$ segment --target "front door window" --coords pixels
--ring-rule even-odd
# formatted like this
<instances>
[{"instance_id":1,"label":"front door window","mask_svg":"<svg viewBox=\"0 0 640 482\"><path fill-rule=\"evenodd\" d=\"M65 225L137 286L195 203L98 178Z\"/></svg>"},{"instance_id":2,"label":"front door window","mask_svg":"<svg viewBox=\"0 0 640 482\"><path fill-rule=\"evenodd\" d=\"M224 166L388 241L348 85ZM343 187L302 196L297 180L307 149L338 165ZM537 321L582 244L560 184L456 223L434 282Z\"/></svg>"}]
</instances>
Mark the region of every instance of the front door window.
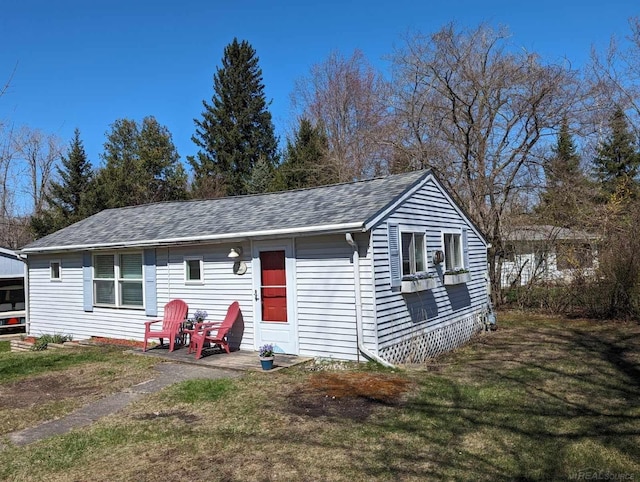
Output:
<instances>
[{"instance_id":1,"label":"front door window","mask_svg":"<svg viewBox=\"0 0 640 482\"><path fill-rule=\"evenodd\" d=\"M266 322L287 322L287 307L285 257L285 251L260 251L261 280L262 320Z\"/></svg>"}]
</instances>

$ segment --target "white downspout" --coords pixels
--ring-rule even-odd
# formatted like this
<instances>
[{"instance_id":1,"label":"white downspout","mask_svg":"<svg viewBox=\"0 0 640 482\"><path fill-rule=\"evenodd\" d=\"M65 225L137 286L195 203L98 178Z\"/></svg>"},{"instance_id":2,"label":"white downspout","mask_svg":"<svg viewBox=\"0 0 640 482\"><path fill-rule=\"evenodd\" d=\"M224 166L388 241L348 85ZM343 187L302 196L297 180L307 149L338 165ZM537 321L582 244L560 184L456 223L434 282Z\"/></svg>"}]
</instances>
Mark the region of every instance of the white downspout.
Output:
<instances>
[{"instance_id":1,"label":"white downspout","mask_svg":"<svg viewBox=\"0 0 640 482\"><path fill-rule=\"evenodd\" d=\"M353 248L354 289L355 293L357 340L358 349L365 357L389 368L395 368L395 366L384 360L377 355L371 352L364 346L363 337L362 301L361 292L361 286L360 271L358 246L351 233L346 233L345 235L347 243Z\"/></svg>"}]
</instances>

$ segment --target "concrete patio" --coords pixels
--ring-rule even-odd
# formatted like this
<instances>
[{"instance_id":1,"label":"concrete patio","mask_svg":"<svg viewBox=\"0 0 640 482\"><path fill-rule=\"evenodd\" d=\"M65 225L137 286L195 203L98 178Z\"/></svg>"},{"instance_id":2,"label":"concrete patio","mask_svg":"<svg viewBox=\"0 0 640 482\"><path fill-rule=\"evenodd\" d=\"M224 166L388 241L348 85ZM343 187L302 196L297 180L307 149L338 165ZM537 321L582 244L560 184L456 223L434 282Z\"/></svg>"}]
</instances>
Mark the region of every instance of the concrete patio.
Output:
<instances>
[{"instance_id":1,"label":"concrete patio","mask_svg":"<svg viewBox=\"0 0 640 482\"><path fill-rule=\"evenodd\" d=\"M276 354L274 360L273 369L266 371L262 370L260 361L257 352L244 350L234 351L228 354L217 348L205 348L202 358L196 360L194 353L188 354L188 347L179 347L170 353L167 345L153 347L144 352L140 349L134 349L129 352L143 356L156 357L168 361L218 369L224 369L244 371L258 371L266 373L276 372L282 369L305 363L312 360L312 358L281 354Z\"/></svg>"}]
</instances>

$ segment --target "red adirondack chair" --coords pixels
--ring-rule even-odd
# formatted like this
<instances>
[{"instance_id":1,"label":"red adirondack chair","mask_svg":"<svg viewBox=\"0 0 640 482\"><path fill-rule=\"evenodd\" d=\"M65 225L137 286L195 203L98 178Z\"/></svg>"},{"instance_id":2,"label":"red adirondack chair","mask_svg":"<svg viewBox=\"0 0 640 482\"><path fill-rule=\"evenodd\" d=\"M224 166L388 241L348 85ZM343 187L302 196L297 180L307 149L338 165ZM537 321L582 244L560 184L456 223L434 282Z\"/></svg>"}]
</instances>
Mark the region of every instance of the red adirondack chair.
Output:
<instances>
[{"instance_id":1,"label":"red adirondack chair","mask_svg":"<svg viewBox=\"0 0 640 482\"><path fill-rule=\"evenodd\" d=\"M181 323L186 319L188 311L188 306L183 300L175 299L166 304L164 308L164 315L163 319L147 321L145 323L145 330L143 351L147 350L147 342L149 338L159 338L162 346L164 338L169 338L169 350L173 352L175 342L180 333ZM151 330L151 326L156 323L162 323L161 330Z\"/></svg>"},{"instance_id":2,"label":"red adirondack chair","mask_svg":"<svg viewBox=\"0 0 640 482\"><path fill-rule=\"evenodd\" d=\"M210 322L198 323L195 327L189 346L189 353L196 351L196 359L201 358L203 346L207 342L213 345L220 345L228 353L230 353L227 336L230 329L232 328L240 313L240 307L238 302L234 301L228 308L226 316L222 322Z\"/></svg>"}]
</instances>

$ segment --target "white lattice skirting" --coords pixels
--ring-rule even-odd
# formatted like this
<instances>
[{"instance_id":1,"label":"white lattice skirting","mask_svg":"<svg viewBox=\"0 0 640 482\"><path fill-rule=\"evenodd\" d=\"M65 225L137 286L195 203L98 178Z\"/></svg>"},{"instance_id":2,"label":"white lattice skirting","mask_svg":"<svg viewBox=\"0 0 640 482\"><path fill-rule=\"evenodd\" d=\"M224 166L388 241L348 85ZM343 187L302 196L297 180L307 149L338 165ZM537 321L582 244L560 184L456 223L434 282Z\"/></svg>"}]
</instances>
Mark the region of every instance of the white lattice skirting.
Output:
<instances>
[{"instance_id":1,"label":"white lattice skirting","mask_svg":"<svg viewBox=\"0 0 640 482\"><path fill-rule=\"evenodd\" d=\"M454 349L466 343L477 333L483 330L485 325L486 311L485 309L446 326L434 329L427 332L418 333L413 337L391 346L381 349L379 355L384 359L394 364L421 363L440 354Z\"/></svg>"}]
</instances>

